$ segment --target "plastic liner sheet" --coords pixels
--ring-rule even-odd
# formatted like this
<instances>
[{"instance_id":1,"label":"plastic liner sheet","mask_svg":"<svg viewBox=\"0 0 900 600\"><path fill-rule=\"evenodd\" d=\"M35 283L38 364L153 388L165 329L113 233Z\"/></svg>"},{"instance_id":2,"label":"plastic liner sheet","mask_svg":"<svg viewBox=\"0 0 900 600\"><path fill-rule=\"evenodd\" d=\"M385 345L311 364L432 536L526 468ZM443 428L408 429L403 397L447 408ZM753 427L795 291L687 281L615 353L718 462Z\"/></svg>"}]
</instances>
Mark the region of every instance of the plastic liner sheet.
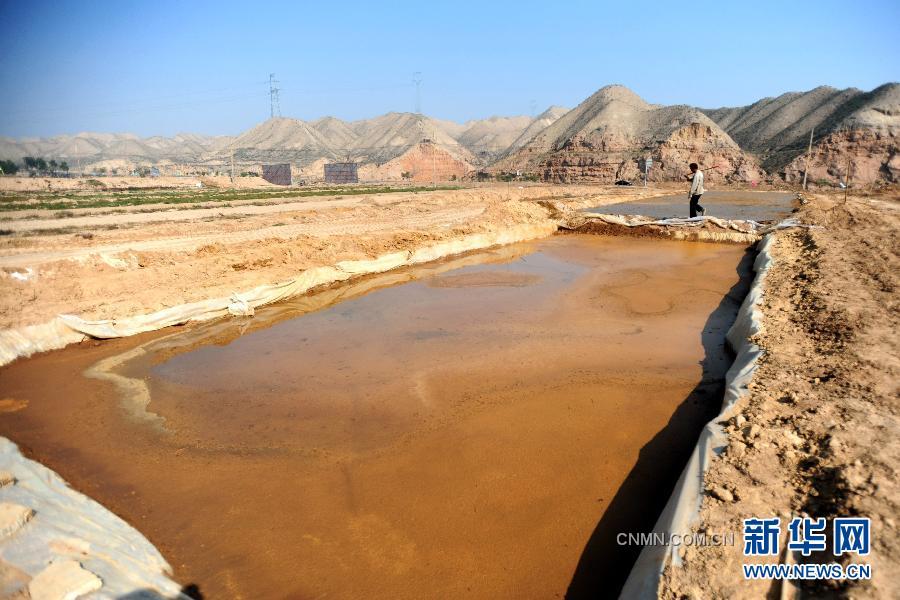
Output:
<instances>
[{"instance_id":1,"label":"plastic liner sheet","mask_svg":"<svg viewBox=\"0 0 900 600\"><path fill-rule=\"evenodd\" d=\"M17 520L5 522L6 527L0 533L0 568L14 574L0 582L0 595L6 597L24 587L29 590L31 597L76 598L164 597L187 600L179 585L170 579L171 568L155 547L135 529L99 504L69 487L59 475L36 462L25 458L11 441L0 436L0 506L17 508L20 512Z\"/></svg>"},{"instance_id":2,"label":"plastic liner sheet","mask_svg":"<svg viewBox=\"0 0 900 600\"><path fill-rule=\"evenodd\" d=\"M756 243L769 227L752 220L729 220L706 216L701 216L690 218L678 218L656 219L639 215L628 215L593 213L579 213L565 225L570 229L575 229L591 221L600 221L611 225L633 229L652 225L662 236L679 241L702 241L732 243ZM711 224L716 227L703 227L707 224Z\"/></svg>"},{"instance_id":3,"label":"plastic liner sheet","mask_svg":"<svg viewBox=\"0 0 900 600\"><path fill-rule=\"evenodd\" d=\"M607 223L629 227L652 225L668 227L672 226L679 227L700 227L706 222L710 222L723 229L729 229L746 233L757 231L763 228L761 224L752 220L730 220L707 216L700 216L688 218L681 218L653 219L637 215L628 215L608 214L588 212L585 216L600 219Z\"/></svg>"},{"instance_id":4,"label":"plastic liner sheet","mask_svg":"<svg viewBox=\"0 0 900 600\"><path fill-rule=\"evenodd\" d=\"M729 419L739 402L748 396L748 387L763 351L751 339L762 330L762 315L759 307L763 294L766 273L772 264L771 249L775 236L770 232L758 245L758 254L754 263L755 279L739 310L735 322L726 335L728 343L737 356L726 374L726 386L721 412L704 427L691 456L654 528L654 533L682 534L689 532L698 519L704 490L704 477L713 458L727 447L727 436L719 422ZM634 565L620 595L621 599L656 599L662 574L667 565L681 566L681 560L674 545L664 546L645 546Z\"/></svg>"}]
</instances>

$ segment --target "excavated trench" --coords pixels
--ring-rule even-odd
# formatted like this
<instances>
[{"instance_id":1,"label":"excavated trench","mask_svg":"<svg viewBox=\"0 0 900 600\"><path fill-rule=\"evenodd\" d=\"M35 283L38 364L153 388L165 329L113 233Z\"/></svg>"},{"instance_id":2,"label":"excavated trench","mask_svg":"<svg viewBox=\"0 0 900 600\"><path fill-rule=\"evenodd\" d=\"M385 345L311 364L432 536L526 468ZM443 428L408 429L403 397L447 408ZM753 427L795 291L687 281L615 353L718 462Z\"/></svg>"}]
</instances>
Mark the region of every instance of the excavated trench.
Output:
<instances>
[{"instance_id":1,"label":"excavated trench","mask_svg":"<svg viewBox=\"0 0 900 600\"><path fill-rule=\"evenodd\" d=\"M752 252L744 246L576 235L563 235L372 276L259 310L254 318L226 320L119 340L87 343L14 363L2 371L4 395L28 404L0 416L3 435L142 531L172 563L177 581L195 585L205 597L388 598L413 597L596 597L598 591L615 592L639 549L615 546L616 532L650 531L704 424L721 406L723 376L731 361L723 340L749 284Z\"/></svg>"}]
</instances>

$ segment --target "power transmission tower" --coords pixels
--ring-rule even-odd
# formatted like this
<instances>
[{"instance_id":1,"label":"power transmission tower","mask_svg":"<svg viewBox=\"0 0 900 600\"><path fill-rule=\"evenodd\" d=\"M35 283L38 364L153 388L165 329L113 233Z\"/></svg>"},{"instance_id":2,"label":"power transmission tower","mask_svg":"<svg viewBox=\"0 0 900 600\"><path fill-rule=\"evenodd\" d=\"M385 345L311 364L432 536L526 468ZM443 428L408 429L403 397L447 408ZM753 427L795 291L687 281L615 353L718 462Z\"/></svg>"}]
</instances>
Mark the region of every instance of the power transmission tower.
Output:
<instances>
[{"instance_id":1,"label":"power transmission tower","mask_svg":"<svg viewBox=\"0 0 900 600\"><path fill-rule=\"evenodd\" d=\"M269 75L270 112L270 118L274 118L276 115L280 117L281 116L279 99L279 88L277 87L278 81L274 79L274 73Z\"/></svg>"},{"instance_id":2,"label":"power transmission tower","mask_svg":"<svg viewBox=\"0 0 900 600\"><path fill-rule=\"evenodd\" d=\"M421 114L421 97L420 88L422 81L422 72L414 72L412 81L415 85L416 90L415 103L415 111L417 114Z\"/></svg>"}]
</instances>

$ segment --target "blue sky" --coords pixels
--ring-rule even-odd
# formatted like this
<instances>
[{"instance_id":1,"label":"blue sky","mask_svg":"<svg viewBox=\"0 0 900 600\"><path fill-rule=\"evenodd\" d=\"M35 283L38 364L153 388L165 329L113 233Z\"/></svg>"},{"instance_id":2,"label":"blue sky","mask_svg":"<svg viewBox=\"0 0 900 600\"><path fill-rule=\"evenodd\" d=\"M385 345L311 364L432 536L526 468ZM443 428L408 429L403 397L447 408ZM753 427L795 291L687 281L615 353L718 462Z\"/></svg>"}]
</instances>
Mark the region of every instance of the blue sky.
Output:
<instances>
[{"instance_id":1,"label":"blue sky","mask_svg":"<svg viewBox=\"0 0 900 600\"><path fill-rule=\"evenodd\" d=\"M415 109L413 72L422 72L422 109L427 115L459 121L496 115L527 114L554 104L573 107L604 84L623 83L650 102L715 107L747 104L762 97L826 85L867 89L900 78L900 4L898 0L739 2L427 2L236 2L220 1L14 2L0 0L0 136L44 136L82 131L133 132L142 135L171 135L180 131L233 135L269 117L267 74L274 72L281 85L281 114L302 119L331 115L350 120Z\"/></svg>"}]
</instances>

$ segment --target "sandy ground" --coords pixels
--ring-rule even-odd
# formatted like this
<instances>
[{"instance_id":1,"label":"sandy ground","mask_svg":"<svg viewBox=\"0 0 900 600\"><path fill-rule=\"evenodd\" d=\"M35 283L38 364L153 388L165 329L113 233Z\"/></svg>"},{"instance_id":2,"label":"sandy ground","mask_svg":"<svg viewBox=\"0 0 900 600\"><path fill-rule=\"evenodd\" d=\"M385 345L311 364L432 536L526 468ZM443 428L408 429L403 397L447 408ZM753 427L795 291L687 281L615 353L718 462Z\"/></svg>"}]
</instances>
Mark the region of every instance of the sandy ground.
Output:
<instances>
[{"instance_id":1,"label":"sandy ground","mask_svg":"<svg viewBox=\"0 0 900 600\"><path fill-rule=\"evenodd\" d=\"M548 211L535 201L545 198L595 205L664 193L664 189L620 188L612 186L496 186L458 190L286 199L263 205L245 203L214 207L208 201L200 208L173 210L171 206L155 205L101 210L75 209L68 218L56 218L56 211L25 211L2 223L2 228L14 233L0 237L0 329L42 323L63 312L91 319L130 316L286 280L313 266L333 265L336 261L375 257L391 250L416 248L467 234L548 219Z\"/></svg>"},{"instance_id":2,"label":"sandy ground","mask_svg":"<svg viewBox=\"0 0 900 600\"><path fill-rule=\"evenodd\" d=\"M900 567L900 536L896 530L900 497L900 405L897 388L900 381L900 317L897 291L900 268L897 240L900 217L898 197L844 198L817 194L797 214L805 222L820 225L819 229L795 229L778 232L774 252L775 265L767 277L764 306L764 330L757 341L765 352L746 405L727 425L730 440L726 451L711 464L698 530L735 531L741 540L741 518L781 516L783 522L797 515L826 518L830 529L833 517L860 516L872 518L872 549L869 557L854 557L853 561L872 564L872 581L831 585L808 581L801 588L768 581L746 581L741 572L743 546L687 549L684 568L668 570L660 596L667 598L740 598L791 597L798 593L805 597L898 598L897 572ZM793 562L833 563L830 540L827 552L792 557ZM782 546L787 536L783 523Z\"/></svg>"}]
</instances>

